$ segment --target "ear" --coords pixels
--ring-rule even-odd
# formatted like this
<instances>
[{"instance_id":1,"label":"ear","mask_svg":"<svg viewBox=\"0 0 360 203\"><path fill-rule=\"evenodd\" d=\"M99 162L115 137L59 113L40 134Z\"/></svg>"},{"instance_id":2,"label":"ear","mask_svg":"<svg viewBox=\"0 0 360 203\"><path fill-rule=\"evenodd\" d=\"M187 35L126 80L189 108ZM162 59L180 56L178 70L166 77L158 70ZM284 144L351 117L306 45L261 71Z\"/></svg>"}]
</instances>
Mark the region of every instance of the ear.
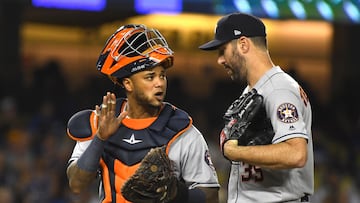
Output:
<instances>
[{"instance_id":1,"label":"ear","mask_svg":"<svg viewBox=\"0 0 360 203\"><path fill-rule=\"evenodd\" d=\"M130 78L125 78L122 80L122 84L126 91L132 91L133 90L133 86L132 82Z\"/></svg>"},{"instance_id":2,"label":"ear","mask_svg":"<svg viewBox=\"0 0 360 203\"><path fill-rule=\"evenodd\" d=\"M250 45L250 39L246 37L243 36L239 38L237 42L238 49L242 52L240 53L247 53L249 51Z\"/></svg>"}]
</instances>

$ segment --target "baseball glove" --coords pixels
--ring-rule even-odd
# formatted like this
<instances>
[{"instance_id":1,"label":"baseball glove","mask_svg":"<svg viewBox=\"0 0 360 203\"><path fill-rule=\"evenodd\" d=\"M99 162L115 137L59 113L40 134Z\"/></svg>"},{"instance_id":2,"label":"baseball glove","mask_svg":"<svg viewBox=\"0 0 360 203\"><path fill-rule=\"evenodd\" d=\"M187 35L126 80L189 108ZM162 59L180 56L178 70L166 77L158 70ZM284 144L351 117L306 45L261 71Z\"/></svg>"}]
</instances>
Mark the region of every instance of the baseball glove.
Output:
<instances>
[{"instance_id":1,"label":"baseball glove","mask_svg":"<svg viewBox=\"0 0 360 203\"><path fill-rule=\"evenodd\" d=\"M165 151L165 147L158 147L150 150L147 154L143 159L139 167L131 177L126 181L121 190L123 197L127 200L131 202L140 203L165 203L170 201L176 197L177 191L177 179L173 173L172 164Z\"/></svg>"},{"instance_id":2,"label":"baseball glove","mask_svg":"<svg viewBox=\"0 0 360 203\"><path fill-rule=\"evenodd\" d=\"M253 89L247 93L243 95L232 103L226 112L224 116L225 126L222 131L220 137L220 147L223 152L223 146L226 141L235 139L238 140L238 145L246 146L253 145L261 145L270 144L274 135L270 120L266 117L266 113L263 104L263 96L257 93L257 89Z\"/></svg>"}]
</instances>

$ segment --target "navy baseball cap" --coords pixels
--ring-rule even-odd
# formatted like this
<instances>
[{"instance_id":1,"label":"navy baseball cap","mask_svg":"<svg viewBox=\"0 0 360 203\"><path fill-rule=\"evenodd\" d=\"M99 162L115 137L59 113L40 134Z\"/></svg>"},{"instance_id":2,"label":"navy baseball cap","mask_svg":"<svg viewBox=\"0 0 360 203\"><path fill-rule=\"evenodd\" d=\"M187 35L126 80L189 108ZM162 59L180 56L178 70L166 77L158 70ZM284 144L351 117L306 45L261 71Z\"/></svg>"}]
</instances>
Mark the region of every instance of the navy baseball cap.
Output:
<instances>
[{"instance_id":1,"label":"navy baseball cap","mask_svg":"<svg viewBox=\"0 0 360 203\"><path fill-rule=\"evenodd\" d=\"M203 50L214 50L226 43L234 39L238 39L242 36L251 37L263 36L264 37L266 36L266 32L264 23L258 18L252 15L243 13L231 13L221 18L217 23L215 30L215 39L204 44L198 47Z\"/></svg>"}]
</instances>

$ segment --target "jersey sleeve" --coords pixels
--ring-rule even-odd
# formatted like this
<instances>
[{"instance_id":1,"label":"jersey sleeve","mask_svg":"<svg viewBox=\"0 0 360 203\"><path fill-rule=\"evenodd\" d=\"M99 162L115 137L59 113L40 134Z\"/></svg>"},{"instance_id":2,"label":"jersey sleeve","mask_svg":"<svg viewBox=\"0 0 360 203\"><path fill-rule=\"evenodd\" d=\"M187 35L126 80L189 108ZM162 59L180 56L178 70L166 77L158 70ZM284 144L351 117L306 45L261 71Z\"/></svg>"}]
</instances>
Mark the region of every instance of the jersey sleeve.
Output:
<instances>
[{"instance_id":1,"label":"jersey sleeve","mask_svg":"<svg viewBox=\"0 0 360 203\"><path fill-rule=\"evenodd\" d=\"M220 187L215 169L213 164L211 158L208 146L204 138L200 132L193 126L192 126L177 139L171 146L169 152L169 158L175 162L176 167L175 172L179 177L180 179L184 180L187 186L191 189L195 187Z\"/></svg>"},{"instance_id":2,"label":"jersey sleeve","mask_svg":"<svg viewBox=\"0 0 360 203\"><path fill-rule=\"evenodd\" d=\"M303 110L303 103L299 95L289 89L282 89L280 90L274 90L265 100L266 110L271 120L275 134L273 139L273 143L278 143L292 138L299 137L303 138L308 139L308 133L306 129L306 125L304 121Z\"/></svg>"}]
</instances>

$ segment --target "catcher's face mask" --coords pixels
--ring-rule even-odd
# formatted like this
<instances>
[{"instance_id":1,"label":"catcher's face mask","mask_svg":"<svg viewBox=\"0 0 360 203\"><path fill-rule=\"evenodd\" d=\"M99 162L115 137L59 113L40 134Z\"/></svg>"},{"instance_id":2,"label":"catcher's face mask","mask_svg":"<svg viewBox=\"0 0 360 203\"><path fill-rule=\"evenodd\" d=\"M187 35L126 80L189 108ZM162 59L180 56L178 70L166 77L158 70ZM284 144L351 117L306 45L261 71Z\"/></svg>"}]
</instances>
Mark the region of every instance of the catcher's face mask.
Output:
<instances>
[{"instance_id":1,"label":"catcher's face mask","mask_svg":"<svg viewBox=\"0 0 360 203\"><path fill-rule=\"evenodd\" d=\"M170 68L173 64L173 51L169 48L165 39L157 29L150 29L143 25L135 25L131 24L120 27L115 33L110 36L106 43L104 48L101 53L97 62L97 69L104 74L110 77L115 82L119 79L129 76L137 72L160 65L161 65L165 68Z\"/></svg>"}]
</instances>

